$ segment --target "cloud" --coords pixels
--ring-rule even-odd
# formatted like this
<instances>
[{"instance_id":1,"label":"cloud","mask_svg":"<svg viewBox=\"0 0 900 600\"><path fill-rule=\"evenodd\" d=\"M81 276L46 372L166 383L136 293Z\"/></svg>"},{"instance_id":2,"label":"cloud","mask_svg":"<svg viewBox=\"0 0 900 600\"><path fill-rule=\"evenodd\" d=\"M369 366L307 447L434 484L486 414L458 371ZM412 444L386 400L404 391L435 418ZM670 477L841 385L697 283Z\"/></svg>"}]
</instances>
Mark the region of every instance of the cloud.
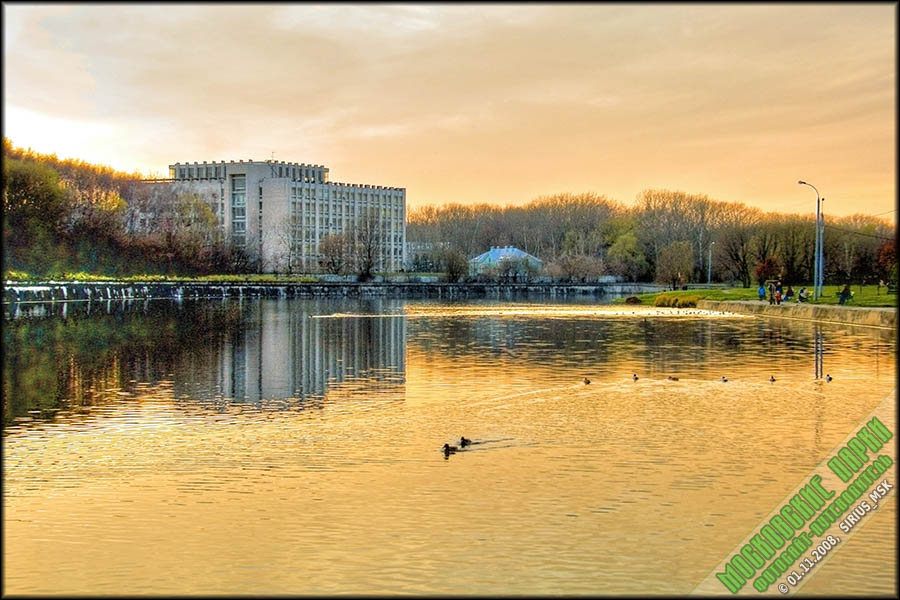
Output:
<instances>
[{"instance_id":1,"label":"cloud","mask_svg":"<svg viewBox=\"0 0 900 600\"><path fill-rule=\"evenodd\" d=\"M814 157L821 174L839 166L850 191L853 172L866 173L865 190L874 190L872 166L895 151L896 7L873 5L336 5L166 5L4 6L6 106L32 109L51 118L115 123L139 168L182 160L278 157L330 165L335 178L409 185L411 201L484 201L502 197L525 202L538 194L582 184L627 201L648 185L671 180L726 200L752 201L781 194L775 183L760 191L769 163L794 164ZM479 174L477 181L444 180L459 171ZM879 167L882 179L892 186L893 167ZM734 166L735 160L754 165L758 173ZM734 183L710 176L711 172L728 173ZM754 197L740 197L740 190L753 188Z\"/></svg>"}]
</instances>

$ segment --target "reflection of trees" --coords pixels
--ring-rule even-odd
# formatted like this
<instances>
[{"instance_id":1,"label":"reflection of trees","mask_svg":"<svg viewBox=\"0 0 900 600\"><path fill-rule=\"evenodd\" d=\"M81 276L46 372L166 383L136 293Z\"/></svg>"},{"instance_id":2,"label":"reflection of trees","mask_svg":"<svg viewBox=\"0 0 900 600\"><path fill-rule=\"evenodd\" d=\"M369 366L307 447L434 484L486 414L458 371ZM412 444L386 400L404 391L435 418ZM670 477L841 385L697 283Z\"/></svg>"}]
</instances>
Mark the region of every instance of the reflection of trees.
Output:
<instances>
[{"instance_id":1,"label":"reflection of trees","mask_svg":"<svg viewBox=\"0 0 900 600\"><path fill-rule=\"evenodd\" d=\"M697 364L769 358L773 351L791 350L791 360L809 361L811 372L814 358L814 332L811 323L787 320L753 320L617 317L601 319L565 319L481 317L444 319L412 319L408 323L410 341L427 354L440 354L448 358L490 360L512 358L517 364L541 367L551 364L578 366L621 365L622 370L650 365L663 369L673 365ZM893 343L892 331L823 325L825 343L846 340L847 333L864 333L866 339L876 335L880 343ZM854 336L854 350L864 352L864 338ZM587 356L594 364L584 365Z\"/></svg>"},{"instance_id":2,"label":"reflection of trees","mask_svg":"<svg viewBox=\"0 0 900 600\"><path fill-rule=\"evenodd\" d=\"M186 394L193 400L206 400L213 396L237 400L285 399L324 395L330 385L357 378L390 384L403 383L405 368L405 319L364 316L384 312L384 299L352 301L327 299L291 300L184 301L181 305L168 301L109 303L110 312L98 311L97 302L67 305L65 318L57 315L41 318L7 319L4 325L4 424L12 424L17 417L51 418L58 410L118 401L114 391L133 389L137 381L152 384L173 380L175 397ZM312 315L346 312L349 304L356 317L318 319Z\"/></svg>"},{"instance_id":3,"label":"reflection of trees","mask_svg":"<svg viewBox=\"0 0 900 600\"><path fill-rule=\"evenodd\" d=\"M94 404L106 396L103 391L133 379L155 382L166 378L180 358L198 345L208 344L211 339L241 328L240 315L236 306L208 303L187 303L176 313L169 302L130 303L128 311L116 302L113 312L87 314L88 304L79 304L68 308L66 318L51 316L46 318L6 320L4 324L4 425L35 410L48 417L62 407Z\"/></svg>"}]
</instances>

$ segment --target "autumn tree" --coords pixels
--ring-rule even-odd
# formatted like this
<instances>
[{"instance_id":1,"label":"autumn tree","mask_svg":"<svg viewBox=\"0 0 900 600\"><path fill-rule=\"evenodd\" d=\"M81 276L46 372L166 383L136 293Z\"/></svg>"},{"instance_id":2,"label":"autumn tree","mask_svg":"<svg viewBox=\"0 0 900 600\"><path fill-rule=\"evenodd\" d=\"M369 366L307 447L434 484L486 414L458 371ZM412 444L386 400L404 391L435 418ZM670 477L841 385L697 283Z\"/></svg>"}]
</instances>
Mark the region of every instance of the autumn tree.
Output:
<instances>
[{"instance_id":1,"label":"autumn tree","mask_svg":"<svg viewBox=\"0 0 900 600\"><path fill-rule=\"evenodd\" d=\"M897 263L897 257L896 244L894 240L889 240L883 242L878 251L876 266L876 271L880 279L884 281L888 281L892 270Z\"/></svg>"},{"instance_id":2,"label":"autumn tree","mask_svg":"<svg viewBox=\"0 0 900 600\"><path fill-rule=\"evenodd\" d=\"M780 279L782 275L782 268L778 263L775 258L770 256L759 263L755 268L754 272L757 282L762 286L767 280Z\"/></svg>"}]
</instances>

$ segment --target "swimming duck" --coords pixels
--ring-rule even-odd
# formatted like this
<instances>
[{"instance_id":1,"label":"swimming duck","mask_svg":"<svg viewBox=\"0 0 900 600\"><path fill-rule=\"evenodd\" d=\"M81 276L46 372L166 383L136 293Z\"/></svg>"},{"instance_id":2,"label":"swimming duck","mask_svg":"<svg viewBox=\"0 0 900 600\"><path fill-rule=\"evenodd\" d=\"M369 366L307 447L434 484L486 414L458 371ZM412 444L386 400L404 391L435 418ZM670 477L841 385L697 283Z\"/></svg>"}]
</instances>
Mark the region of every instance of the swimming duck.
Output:
<instances>
[{"instance_id":1,"label":"swimming duck","mask_svg":"<svg viewBox=\"0 0 900 600\"><path fill-rule=\"evenodd\" d=\"M632 379L635 381L637 381L639 378L636 373L634 373Z\"/></svg>"},{"instance_id":2,"label":"swimming duck","mask_svg":"<svg viewBox=\"0 0 900 600\"><path fill-rule=\"evenodd\" d=\"M472 440L469 439L463 436L460 439L460 447L465 447L472 444Z\"/></svg>"},{"instance_id":3,"label":"swimming duck","mask_svg":"<svg viewBox=\"0 0 900 600\"><path fill-rule=\"evenodd\" d=\"M445 443L442 448L443 453L446 455L457 452L458 448L455 446L450 446L449 444Z\"/></svg>"},{"instance_id":4,"label":"swimming duck","mask_svg":"<svg viewBox=\"0 0 900 600\"><path fill-rule=\"evenodd\" d=\"M726 382L728 381L726 377L724 376L722 376L721 379L722 382Z\"/></svg>"},{"instance_id":5,"label":"swimming duck","mask_svg":"<svg viewBox=\"0 0 900 600\"><path fill-rule=\"evenodd\" d=\"M667 377L668 380L673 381L678 381L679 379L678 377L672 376L671 375Z\"/></svg>"},{"instance_id":6,"label":"swimming duck","mask_svg":"<svg viewBox=\"0 0 900 600\"><path fill-rule=\"evenodd\" d=\"M773 383L776 381L774 377L775 376L770 376L769 381Z\"/></svg>"},{"instance_id":7,"label":"swimming duck","mask_svg":"<svg viewBox=\"0 0 900 600\"><path fill-rule=\"evenodd\" d=\"M829 375L831 374L826 374L826 381L828 382L832 381L833 378Z\"/></svg>"},{"instance_id":8,"label":"swimming duck","mask_svg":"<svg viewBox=\"0 0 900 600\"><path fill-rule=\"evenodd\" d=\"M587 385L591 383L591 382L586 376L583 380L584 384Z\"/></svg>"}]
</instances>

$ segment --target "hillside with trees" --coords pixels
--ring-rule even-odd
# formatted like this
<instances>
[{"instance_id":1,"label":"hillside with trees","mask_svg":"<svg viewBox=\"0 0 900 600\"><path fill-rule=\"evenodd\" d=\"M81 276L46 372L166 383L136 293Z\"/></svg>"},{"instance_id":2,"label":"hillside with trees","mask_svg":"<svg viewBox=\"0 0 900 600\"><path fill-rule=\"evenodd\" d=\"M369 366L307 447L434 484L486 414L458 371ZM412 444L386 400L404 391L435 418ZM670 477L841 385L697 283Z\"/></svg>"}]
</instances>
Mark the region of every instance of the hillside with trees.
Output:
<instances>
[{"instance_id":1,"label":"hillside with trees","mask_svg":"<svg viewBox=\"0 0 900 600\"><path fill-rule=\"evenodd\" d=\"M247 272L252 266L245 256L230 250L216 230L216 219L205 203L189 196L165 195L152 196L140 173L129 174L77 160L60 158L14 147L8 138L3 138L3 222L4 270L20 270L40 276L64 276L68 273L84 272L114 276L137 274L206 274L220 272Z\"/></svg>"}]
</instances>

